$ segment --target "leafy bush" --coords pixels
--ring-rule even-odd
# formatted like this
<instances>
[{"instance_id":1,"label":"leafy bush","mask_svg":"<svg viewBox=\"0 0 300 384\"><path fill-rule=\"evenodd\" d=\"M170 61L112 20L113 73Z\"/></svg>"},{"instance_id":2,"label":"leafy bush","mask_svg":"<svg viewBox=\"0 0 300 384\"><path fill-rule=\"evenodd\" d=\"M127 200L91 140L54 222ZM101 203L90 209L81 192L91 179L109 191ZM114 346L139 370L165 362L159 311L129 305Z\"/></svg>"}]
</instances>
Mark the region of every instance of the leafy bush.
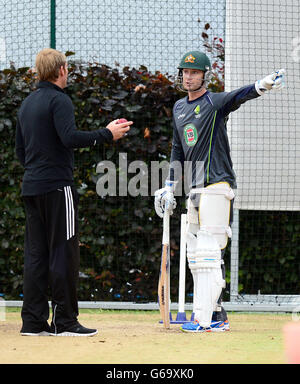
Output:
<instances>
[{"instance_id":1,"label":"leafy bush","mask_svg":"<svg viewBox=\"0 0 300 384\"><path fill-rule=\"evenodd\" d=\"M76 166L74 172L75 180L81 199L79 210L81 260L80 271L79 300L107 300L156 301L161 249L162 221L156 216L153 206L153 197L99 197L96 193L96 184L99 176L96 172L97 163L105 159L119 164L119 153L127 153L128 163L139 158L150 166L151 162L169 159L172 139L172 107L181 94L174 88L173 79L158 72L152 74L145 68L111 68L96 63L82 64L70 62L68 93L74 102L78 130L92 130L106 126L109 121L122 117L135 122L127 137L113 144L107 144L102 147L84 148L75 151ZM22 200L20 193L23 170L16 159L14 152L14 142L17 110L23 100L35 86L34 72L27 68L16 69L12 66L0 72L0 131L1 137L0 158L2 166L0 172L0 205L2 214L0 218L0 293L5 293L6 298L17 299L22 292L23 250L25 219ZM254 230L259 233L257 228L273 228L273 222L268 213L249 220L251 212L240 215L241 236L241 284L248 289L269 292L271 278L278 279L278 262L284 270L284 275L274 287L283 293L299 288L295 266L299 267L299 240L294 234L299 229L295 215L283 213L276 225L281 236L271 244L267 242L259 243L255 236L251 239L248 233ZM184 209L184 199L178 199L178 208L171 220L171 277L172 301L177 300L180 215ZM222 65L220 71L208 88L214 91L223 90ZM249 269L254 253L263 255L264 263L250 273ZM187 271L187 293L192 292L192 278ZM277 267L266 267L266 260ZM262 277L255 286L257 273ZM229 246L225 263L229 264ZM229 268L227 268L227 282L230 278ZM146 88L136 87L142 83ZM284 247L288 243L288 254ZM266 277L266 268L270 277ZM249 280L254 284L249 286Z\"/></svg>"}]
</instances>

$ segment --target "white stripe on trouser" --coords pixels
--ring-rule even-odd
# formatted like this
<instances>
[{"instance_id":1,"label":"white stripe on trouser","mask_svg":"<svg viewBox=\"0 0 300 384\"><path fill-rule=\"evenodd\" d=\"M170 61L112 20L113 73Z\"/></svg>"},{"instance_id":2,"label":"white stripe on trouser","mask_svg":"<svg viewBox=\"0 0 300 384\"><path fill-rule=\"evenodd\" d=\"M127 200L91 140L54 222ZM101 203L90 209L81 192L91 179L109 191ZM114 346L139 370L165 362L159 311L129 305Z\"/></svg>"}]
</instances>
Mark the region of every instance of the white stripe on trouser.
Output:
<instances>
[{"instance_id":1,"label":"white stripe on trouser","mask_svg":"<svg viewBox=\"0 0 300 384\"><path fill-rule=\"evenodd\" d=\"M55 330L55 334L57 334L56 318L56 313L57 305L55 305L53 311L53 322Z\"/></svg>"},{"instance_id":2,"label":"white stripe on trouser","mask_svg":"<svg viewBox=\"0 0 300 384\"><path fill-rule=\"evenodd\" d=\"M70 186L69 189L70 197L71 201L72 215L72 236L76 235L75 234L75 218L74 205L72 192Z\"/></svg>"},{"instance_id":3,"label":"white stripe on trouser","mask_svg":"<svg viewBox=\"0 0 300 384\"><path fill-rule=\"evenodd\" d=\"M65 196L66 214L66 226L67 240L68 240L73 236L75 235L75 226L74 209L72 192L70 187L68 186L69 187L64 187Z\"/></svg>"},{"instance_id":4,"label":"white stripe on trouser","mask_svg":"<svg viewBox=\"0 0 300 384\"><path fill-rule=\"evenodd\" d=\"M69 196L70 202L70 214L71 218L70 223L70 237L74 236L75 234L75 224L74 209L73 198L72 194L71 187L67 187L68 189Z\"/></svg>"}]
</instances>

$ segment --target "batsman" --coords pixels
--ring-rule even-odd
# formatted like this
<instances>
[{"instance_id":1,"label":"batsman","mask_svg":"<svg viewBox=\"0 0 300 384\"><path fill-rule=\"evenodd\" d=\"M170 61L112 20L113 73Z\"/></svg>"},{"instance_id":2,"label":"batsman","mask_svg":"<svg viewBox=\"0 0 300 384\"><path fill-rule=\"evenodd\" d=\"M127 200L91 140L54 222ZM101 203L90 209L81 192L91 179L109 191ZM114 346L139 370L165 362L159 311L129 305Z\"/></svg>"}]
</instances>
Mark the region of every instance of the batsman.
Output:
<instances>
[{"instance_id":1,"label":"batsman","mask_svg":"<svg viewBox=\"0 0 300 384\"><path fill-rule=\"evenodd\" d=\"M236 110L246 102L259 97L270 91L280 90L284 85L284 69L279 70L254 83L229 92L213 93L206 89L211 77L212 71L210 60L204 53L197 51L190 51L183 56L178 67L177 85L188 94L176 102L173 108L173 137L169 176L164 187L155 192L155 211L162 218L166 207L170 207L170 215L176 207L176 202L174 194L179 172L173 164L182 164L182 170L185 163L192 164L189 190L186 201L187 215L186 251L188 263L194 282L193 303L194 321L184 323L180 329L185 332L222 332L230 329L226 311L222 305L222 296L225 285L225 276L224 255L228 240L231 236L231 229L234 194L233 190L237 187L235 174L232 163L226 125L230 113ZM198 172L196 164L203 164L202 172Z\"/></svg>"}]
</instances>

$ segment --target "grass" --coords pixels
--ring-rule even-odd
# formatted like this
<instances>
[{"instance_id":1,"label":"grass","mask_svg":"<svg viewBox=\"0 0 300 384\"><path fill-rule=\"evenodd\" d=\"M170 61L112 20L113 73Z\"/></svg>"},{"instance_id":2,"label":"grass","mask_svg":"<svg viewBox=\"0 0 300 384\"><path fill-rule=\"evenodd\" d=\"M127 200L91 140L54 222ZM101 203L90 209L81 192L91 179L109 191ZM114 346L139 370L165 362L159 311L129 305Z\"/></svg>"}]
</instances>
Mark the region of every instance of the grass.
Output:
<instances>
[{"instance_id":1,"label":"grass","mask_svg":"<svg viewBox=\"0 0 300 384\"><path fill-rule=\"evenodd\" d=\"M85 326L98 328L99 332L97 336L89 338L22 337L19 333L21 325L20 308L7 308L5 321L0 321L0 363L44 363L48 364L57 363L82 364L86 363L111 364L282 364L286 363L282 330L284 325L291 321L291 314L249 313L228 313L231 331L221 333L187 334L180 331L180 325L171 325L171 330L165 330L159 322L160 316L158 311L100 310L80 309L79 321Z\"/></svg>"}]
</instances>

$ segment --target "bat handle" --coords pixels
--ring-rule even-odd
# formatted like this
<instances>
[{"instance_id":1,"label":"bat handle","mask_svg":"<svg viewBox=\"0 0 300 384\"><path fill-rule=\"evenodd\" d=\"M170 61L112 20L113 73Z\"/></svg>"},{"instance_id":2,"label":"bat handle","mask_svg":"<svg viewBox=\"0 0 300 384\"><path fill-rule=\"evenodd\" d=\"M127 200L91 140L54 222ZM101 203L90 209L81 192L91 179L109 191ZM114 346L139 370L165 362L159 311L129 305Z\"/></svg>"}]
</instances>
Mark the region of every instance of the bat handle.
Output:
<instances>
[{"instance_id":1,"label":"bat handle","mask_svg":"<svg viewBox=\"0 0 300 384\"><path fill-rule=\"evenodd\" d=\"M168 210L166 208L164 213L163 220L163 238L162 243L165 245L169 245L169 229L170 215Z\"/></svg>"}]
</instances>

